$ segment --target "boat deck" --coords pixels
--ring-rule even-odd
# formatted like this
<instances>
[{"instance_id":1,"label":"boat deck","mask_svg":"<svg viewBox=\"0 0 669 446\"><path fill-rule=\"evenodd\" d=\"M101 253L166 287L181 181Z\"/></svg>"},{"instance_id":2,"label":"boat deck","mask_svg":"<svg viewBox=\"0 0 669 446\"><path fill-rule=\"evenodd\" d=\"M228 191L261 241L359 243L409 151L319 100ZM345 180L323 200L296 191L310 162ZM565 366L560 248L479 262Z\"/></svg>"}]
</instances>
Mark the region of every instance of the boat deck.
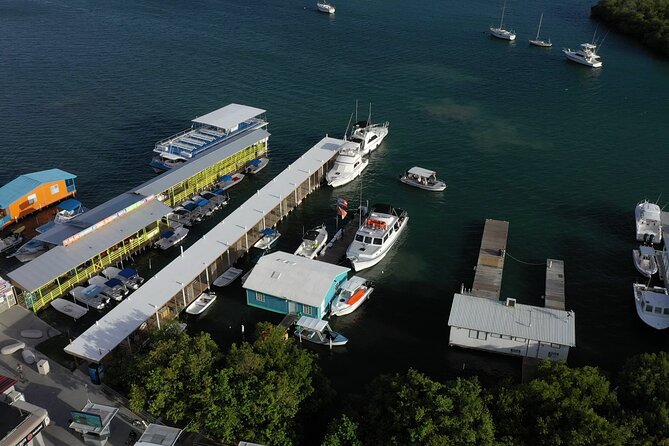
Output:
<instances>
[{"instance_id":1,"label":"boat deck","mask_svg":"<svg viewBox=\"0 0 669 446\"><path fill-rule=\"evenodd\" d=\"M315 257L315 259L332 264L339 265L346 261L346 251L348 247L352 242L358 229L359 221L358 213L356 212L352 218L348 219L331 240L328 241L328 246L322 255Z\"/></svg>"},{"instance_id":2,"label":"boat deck","mask_svg":"<svg viewBox=\"0 0 669 446\"><path fill-rule=\"evenodd\" d=\"M545 294L545 298L544 307L554 309L565 310L565 297L564 288L565 284L564 273L564 261L552 259L547 259L546 271Z\"/></svg>"},{"instance_id":3,"label":"boat deck","mask_svg":"<svg viewBox=\"0 0 669 446\"><path fill-rule=\"evenodd\" d=\"M471 291L472 295L493 300L499 300L501 291L501 287L508 232L509 223L505 221L486 219L484 230L481 243L474 281Z\"/></svg>"}]
</instances>

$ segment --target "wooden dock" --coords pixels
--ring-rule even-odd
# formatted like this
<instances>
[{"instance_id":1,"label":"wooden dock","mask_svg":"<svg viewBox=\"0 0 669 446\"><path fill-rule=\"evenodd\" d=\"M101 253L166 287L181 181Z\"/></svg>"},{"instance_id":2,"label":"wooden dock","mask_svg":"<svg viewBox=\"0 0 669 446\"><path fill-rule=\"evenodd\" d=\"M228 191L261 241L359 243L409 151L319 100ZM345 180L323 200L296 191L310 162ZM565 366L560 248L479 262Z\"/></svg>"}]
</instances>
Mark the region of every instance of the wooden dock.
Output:
<instances>
[{"instance_id":1,"label":"wooden dock","mask_svg":"<svg viewBox=\"0 0 669 446\"><path fill-rule=\"evenodd\" d=\"M474 281L471 291L472 295L493 300L499 300L501 291L502 278L508 233L509 222L505 221L486 219L484 230L481 243Z\"/></svg>"},{"instance_id":2,"label":"wooden dock","mask_svg":"<svg viewBox=\"0 0 669 446\"><path fill-rule=\"evenodd\" d=\"M554 309L565 310L565 296L564 289L565 285L564 270L564 261L552 259L547 259L546 270L546 279L545 286L544 307Z\"/></svg>"},{"instance_id":3,"label":"wooden dock","mask_svg":"<svg viewBox=\"0 0 669 446\"><path fill-rule=\"evenodd\" d=\"M357 212L352 218L345 220L343 225L328 244L326 251L321 255L314 259L337 265L344 263L346 259L346 250L353 240L359 226L359 218Z\"/></svg>"}]
</instances>

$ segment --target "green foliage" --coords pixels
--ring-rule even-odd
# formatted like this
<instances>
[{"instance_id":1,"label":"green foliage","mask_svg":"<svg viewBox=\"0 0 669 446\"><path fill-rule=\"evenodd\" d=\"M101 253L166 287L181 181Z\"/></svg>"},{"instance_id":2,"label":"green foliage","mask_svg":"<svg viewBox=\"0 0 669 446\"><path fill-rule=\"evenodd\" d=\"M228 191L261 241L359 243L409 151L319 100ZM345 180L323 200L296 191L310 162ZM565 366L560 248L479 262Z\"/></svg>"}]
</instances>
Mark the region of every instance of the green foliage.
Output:
<instances>
[{"instance_id":1,"label":"green foliage","mask_svg":"<svg viewBox=\"0 0 669 446\"><path fill-rule=\"evenodd\" d=\"M620 374L620 384L619 392L621 404L640 418L641 422L642 436L648 439L649 444L669 444L669 354L665 352L642 354L627 361Z\"/></svg>"},{"instance_id":2,"label":"green foliage","mask_svg":"<svg viewBox=\"0 0 669 446\"><path fill-rule=\"evenodd\" d=\"M591 8L592 16L600 19L621 32L636 37L643 43L666 56L669 56L669 0L600 0L598 4Z\"/></svg>"},{"instance_id":3,"label":"green foliage","mask_svg":"<svg viewBox=\"0 0 669 446\"><path fill-rule=\"evenodd\" d=\"M362 446L363 444L358 437L358 424L354 421L350 419L347 415L343 414L331 422L328 428L328 431L322 443L322 446Z\"/></svg>"}]
</instances>

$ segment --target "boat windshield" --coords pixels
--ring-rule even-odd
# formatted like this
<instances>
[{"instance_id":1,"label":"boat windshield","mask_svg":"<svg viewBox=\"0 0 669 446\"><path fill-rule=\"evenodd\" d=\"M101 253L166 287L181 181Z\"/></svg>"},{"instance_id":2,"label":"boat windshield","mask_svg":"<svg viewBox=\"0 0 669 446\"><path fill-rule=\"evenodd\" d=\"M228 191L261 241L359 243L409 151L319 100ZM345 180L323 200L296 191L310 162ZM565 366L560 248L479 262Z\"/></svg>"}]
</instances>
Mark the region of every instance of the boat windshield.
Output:
<instances>
[{"instance_id":1,"label":"boat windshield","mask_svg":"<svg viewBox=\"0 0 669 446\"><path fill-rule=\"evenodd\" d=\"M364 237L362 235L356 234L355 239L355 240L359 242L363 242L364 241Z\"/></svg>"}]
</instances>

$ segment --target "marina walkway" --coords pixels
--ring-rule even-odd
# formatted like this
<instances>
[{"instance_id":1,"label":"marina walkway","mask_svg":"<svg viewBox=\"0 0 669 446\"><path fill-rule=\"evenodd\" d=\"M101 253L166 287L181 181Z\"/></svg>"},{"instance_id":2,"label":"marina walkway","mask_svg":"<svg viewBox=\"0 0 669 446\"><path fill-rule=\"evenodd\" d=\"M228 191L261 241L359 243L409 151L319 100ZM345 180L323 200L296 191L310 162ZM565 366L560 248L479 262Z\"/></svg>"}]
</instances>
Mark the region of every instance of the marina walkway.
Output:
<instances>
[{"instance_id":1,"label":"marina walkway","mask_svg":"<svg viewBox=\"0 0 669 446\"><path fill-rule=\"evenodd\" d=\"M352 242L359 226L359 214L356 212L354 216L346 221L333 238L332 241L328 242L328 247L323 255L316 257L316 260L318 260L337 265L342 264L346 258L346 251L348 247Z\"/></svg>"},{"instance_id":2,"label":"marina walkway","mask_svg":"<svg viewBox=\"0 0 669 446\"><path fill-rule=\"evenodd\" d=\"M564 289L565 285L564 270L564 261L552 259L547 259L546 272L545 295L544 307L554 309L565 310L565 296Z\"/></svg>"},{"instance_id":3,"label":"marina walkway","mask_svg":"<svg viewBox=\"0 0 669 446\"><path fill-rule=\"evenodd\" d=\"M501 291L501 287L508 232L509 223L505 221L486 219L481 245L478 258L473 286L471 290L472 295L493 300L499 300Z\"/></svg>"}]
</instances>

